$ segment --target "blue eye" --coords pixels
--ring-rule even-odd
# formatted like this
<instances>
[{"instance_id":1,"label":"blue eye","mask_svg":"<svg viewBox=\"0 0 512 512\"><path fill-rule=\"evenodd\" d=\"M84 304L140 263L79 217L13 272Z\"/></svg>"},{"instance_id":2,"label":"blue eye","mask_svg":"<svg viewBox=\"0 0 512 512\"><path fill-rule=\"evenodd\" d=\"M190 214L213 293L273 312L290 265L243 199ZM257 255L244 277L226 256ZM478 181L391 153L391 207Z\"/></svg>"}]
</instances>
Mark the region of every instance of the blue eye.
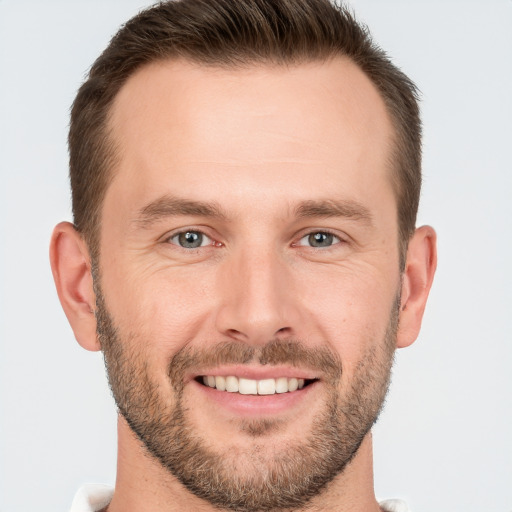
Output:
<instances>
[{"instance_id":1,"label":"blue eye","mask_svg":"<svg viewBox=\"0 0 512 512\"><path fill-rule=\"evenodd\" d=\"M207 236L203 233L199 231L194 231L192 230L179 233L175 235L170 238L171 243L187 249L193 249L201 247L212 244L212 240Z\"/></svg>"},{"instance_id":2,"label":"blue eye","mask_svg":"<svg viewBox=\"0 0 512 512\"><path fill-rule=\"evenodd\" d=\"M300 240L299 245L308 246L316 248L324 248L329 247L340 242L340 239L334 235L328 232L322 232L320 231L311 233L305 236Z\"/></svg>"}]
</instances>

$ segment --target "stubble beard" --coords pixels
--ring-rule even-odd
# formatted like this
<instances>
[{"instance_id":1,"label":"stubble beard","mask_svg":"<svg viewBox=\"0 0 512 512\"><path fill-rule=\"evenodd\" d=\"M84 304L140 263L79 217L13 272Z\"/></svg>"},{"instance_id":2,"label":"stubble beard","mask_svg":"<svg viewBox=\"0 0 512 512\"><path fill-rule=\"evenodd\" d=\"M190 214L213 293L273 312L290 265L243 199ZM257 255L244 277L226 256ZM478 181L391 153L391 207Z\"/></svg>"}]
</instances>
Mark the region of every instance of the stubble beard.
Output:
<instances>
[{"instance_id":1,"label":"stubble beard","mask_svg":"<svg viewBox=\"0 0 512 512\"><path fill-rule=\"evenodd\" d=\"M168 367L169 389L174 396L167 399L152 375L144 349L144 341L132 334L121 340L107 308L97 280L95 278L97 330L104 356L110 386L119 411L151 457L156 459L193 494L220 509L243 512L296 510L307 505L312 498L320 494L335 477L341 474L353 458L381 411L389 384L398 324L396 304L392 311L384 340L362 357L356 369L352 382L345 384L345 394L339 391L342 366L338 356L328 348L308 349L299 341L271 341L261 349L230 342L222 343L200 352L183 349L173 356ZM318 369L324 375L323 384L327 389L325 405L312 423L311 431L302 437L272 450L266 449L266 436L282 427L277 420L247 420L239 422L238 429L253 438L252 448L243 450L230 446L223 451L212 449L208 439L199 436L187 416L188 410L183 398L183 377L186 370L207 363L224 363L243 364L255 360L263 364L287 364Z\"/></svg>"}]
</instances>

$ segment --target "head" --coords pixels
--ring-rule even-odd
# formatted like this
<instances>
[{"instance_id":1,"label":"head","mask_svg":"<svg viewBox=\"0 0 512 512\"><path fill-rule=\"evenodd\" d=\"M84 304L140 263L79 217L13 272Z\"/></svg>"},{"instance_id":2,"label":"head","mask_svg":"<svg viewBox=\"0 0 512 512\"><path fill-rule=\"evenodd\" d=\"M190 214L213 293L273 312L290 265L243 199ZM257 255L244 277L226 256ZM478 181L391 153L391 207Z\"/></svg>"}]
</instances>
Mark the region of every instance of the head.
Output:
<instances>
[{"instance_id":1,"label":"head","mask_svg":"<svg viewBox=\"0 0 512 512\"><path fill-rule=\"evenodd\" d=\"M59 294L78 341L87 349L103 350L113 393L120 412L122 429L133 434L132 450L147 454L164 479L177 479L190 493L218 507L239 510L295 509L320 496L331 483L345 481L348 493L351 473L357 472L360 449L380 411L388 385L395 348L412 343L416 337L435 268L435 239L431 228L414 229L420 182L420 126L414 86L380 51L346 11L321 0L245 1L185 1L160 4L127 22L93 66L74 103L69 140L75 224L57 227L52 244L52 261Z\"/></svg>"}]
</instances>

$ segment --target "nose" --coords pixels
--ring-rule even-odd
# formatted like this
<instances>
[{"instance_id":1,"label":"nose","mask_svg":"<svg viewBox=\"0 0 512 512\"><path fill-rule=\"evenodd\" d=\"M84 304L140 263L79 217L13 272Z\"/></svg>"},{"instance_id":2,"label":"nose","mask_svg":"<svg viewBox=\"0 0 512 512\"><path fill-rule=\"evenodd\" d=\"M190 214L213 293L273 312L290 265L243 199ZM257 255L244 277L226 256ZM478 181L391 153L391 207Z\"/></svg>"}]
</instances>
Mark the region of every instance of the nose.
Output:
<instances>
[{"instance_id":1,"label":"nose","mask_svg":"<svg viewBox=\"0 0 512 512\"><path fill-rule=\"evenodd\" d=\"M219 306L216 321L218 330L223 336L255 345L264 344L273 339L282 339L296 336L300 317L296 291L294 287L293 273L282 257L270 251L247 251L225 261L224 271L219 274L218 293Z\"/></svg>"}]
</instances>

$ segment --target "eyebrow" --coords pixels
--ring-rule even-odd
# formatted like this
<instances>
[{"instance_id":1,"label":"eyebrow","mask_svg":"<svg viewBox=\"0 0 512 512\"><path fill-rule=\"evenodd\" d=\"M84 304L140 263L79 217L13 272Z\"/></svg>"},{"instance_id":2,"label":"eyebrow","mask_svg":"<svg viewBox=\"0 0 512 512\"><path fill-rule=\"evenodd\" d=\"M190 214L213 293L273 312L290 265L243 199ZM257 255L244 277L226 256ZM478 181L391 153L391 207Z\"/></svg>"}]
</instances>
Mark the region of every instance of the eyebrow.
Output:
<instances>
[{"instance_id":1,"label":"eyebrow","mask_svg":"<svg viewBox=\"0 0 512 512\"><path fill-rule=\"evenodd\" d=\"M218 203L190 200L168 195L164 195L149 203L139 210L134 221L139 227L146 228L159 221L174 216L191 216L206 217L221 220L227 220L228 216ZM300 203L295 209L295 218L317 218L342 217L354 220L362 221L366 224L372 225L372 216L368 208L354 200L307 200Z\"/></svg>"},{"instance_id":2,"label":"eyebrow","mask_svg":"<svg viewBox=\"0 0 512 512\"><path fill-rule=\"evenodd\" d=\"M373 217L369 209L365 206L353 200L332 200L308 200L303 202L296 208L295 213L298 218L326 217L343 217L354 220L362 221L366 224L372 226Z\"/></svg>"},{"instance_id":3,"label":"eyebrow","mask_svg":"<svg viewBox=\"0 0 512 512\"><path fill-rule=\"evenodd\" d=\"M222 209L219 204L212 202L204 202L184 199L169 195L165 195L149 203L139 210L135 218L135 223L144 228L148 227L154 223L166 218L176 216L194 216L209 217L224 220L228 217Z\"/></svg>"}]
</instances>

